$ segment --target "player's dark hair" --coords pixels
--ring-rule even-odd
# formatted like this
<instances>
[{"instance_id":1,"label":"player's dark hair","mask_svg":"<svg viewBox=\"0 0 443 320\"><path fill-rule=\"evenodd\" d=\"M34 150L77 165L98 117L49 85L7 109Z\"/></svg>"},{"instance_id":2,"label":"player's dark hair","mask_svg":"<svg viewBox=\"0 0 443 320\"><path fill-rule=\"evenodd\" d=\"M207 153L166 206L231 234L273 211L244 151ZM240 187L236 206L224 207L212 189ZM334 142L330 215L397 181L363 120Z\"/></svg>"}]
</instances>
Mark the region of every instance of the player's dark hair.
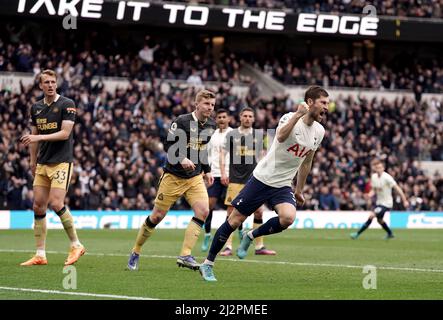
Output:
<instances>
[{"instance_id":1,"label":"player's dark hair","mask_svg":"<svg viewBox=\"0 0 443 320\"><path fill-rule=\"evenodd\" d=\"M42 76L44 75L47 75L55 77L57 80L57 73L53 70L49 69L45 69L47 70L44 70L40 73L39 78L39 82L40 84L42 80Z\"/></svg>"},{"instance_id":2,"label":"player's dark hair","mask_svg":"<svg viewBox=\"0 0 443 320\"><path fill-rule=\"evenodd\" d=\"M377 165L380 164L384 165L383 164L383 163L380 159L376 158L372 160L371 161L371 166Z\"/></svg>"},{"instance_id":3,"label":"player's dark hair","mask_svg":"<svg viewBox=\"0 0 443 320\"><path fill-rule=\"evenodd\" d=\"M329 95L327 91L321 87L319 86L312 86L308 88L309 89L305 92L305 96L304 101L306 102L309 100L307 99L312 99L314 101L319 98L322 97L328 97Z\"/></svg>"},{"instance_id":4,"label":"player's dark hair","mask_svg":"<svg viewBox=\"0 0 443 320\"><path fill-rule=\"evenodd\" d=\"M255 113L255 112L253 108L249 107L243 107L240 112L239 115L241 116L245 111L249 111L253 113L254 115Z\"/></svg>"},{"instance_id":5,"label":"player's dark hair","mask_svg":"<svg viewBox=\"0 0 443 320\"><path fill-rule=\"evenodd\" d=\"M225 113L229 115L229 113L226 109L222 108L220 108L216 111L216 115L218 115L222 113Z\"/></svg>"}]
</instances>

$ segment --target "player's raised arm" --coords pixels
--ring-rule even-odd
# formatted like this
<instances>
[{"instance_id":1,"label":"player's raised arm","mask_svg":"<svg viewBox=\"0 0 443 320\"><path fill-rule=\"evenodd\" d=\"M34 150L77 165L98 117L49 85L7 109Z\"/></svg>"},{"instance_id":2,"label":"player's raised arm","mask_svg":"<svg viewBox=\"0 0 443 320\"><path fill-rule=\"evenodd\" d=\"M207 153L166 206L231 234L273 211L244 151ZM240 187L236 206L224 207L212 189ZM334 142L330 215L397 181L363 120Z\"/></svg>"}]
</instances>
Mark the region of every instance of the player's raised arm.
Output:
<instances>
[{"instance_id":1,"label":"player's raised arm","mask_svg":"<svg viewBox=\"0 0 443 320\"><path fill-rule=\"evenodd\" d=\"M284 116L280 121L281 124L284 124L280 127L278 127L276 135L277 136L277 140L279 143L283 143L289 136L291 132L295 125L298 121L302 117L309 111L309 106L304 102L299 105L297 110L296 112L292 114L292 116L288 115Z\"/></svg>"},{"instance_id":2,"label":"player's raised arm","mask_svg":"<svg viewBox=\"0 0 443 320\"><path fill-rule=\"evenodd\" d=\"M307 177L309 174L311 169L315 151L311 151L306 157L300 167L297 176L297 180L295 192L295 196L297 200L298 204L303 205L305 200L302 193L303 193L303 189L306 182Z\"/></svg>"}]
</instances>

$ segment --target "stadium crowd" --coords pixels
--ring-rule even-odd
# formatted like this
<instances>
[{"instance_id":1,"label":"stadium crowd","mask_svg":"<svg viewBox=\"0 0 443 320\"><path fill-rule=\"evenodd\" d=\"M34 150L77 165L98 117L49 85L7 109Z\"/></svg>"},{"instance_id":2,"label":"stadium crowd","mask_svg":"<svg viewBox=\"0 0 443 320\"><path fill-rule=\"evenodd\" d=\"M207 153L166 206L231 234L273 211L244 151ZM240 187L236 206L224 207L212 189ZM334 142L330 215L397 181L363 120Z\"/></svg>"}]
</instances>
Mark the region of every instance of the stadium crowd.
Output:
<instances>
[{"instance_id":1,"label":"stadium crowd","mask_svg":"<svg viewBox=\"0 0 443 320\"><path fill-rule=\"evenodd\" d=\"M0 71L32 72L36 75L40 73L42 66L56 70L60 73L66 74L65 78L71 75L75 77L76 75L86 73L85 77L94 76L123 77L134 79L149 80L156 78L184 80L188 80L191 84L197 85L207 81L225 82L229 81L240 82L246 82L250 79L240 76L239 71L241 61L232 53L227 53L215 61L207 52L206 48L200 48L193 43L191 47L177 42L164 41L160 46L147 36L142 47L137 52L129 50L125 53L113 54L109 54L109 48L104 48L100 50L90 49L80 50L45 48L36 49L31 43L19 41L13 42L9 39L0 39Z\"/></svg>"},{"instance_id":2,"label":"stadium crowd","mask_svg":"<svg viewBox=\"0 0 443 320\"><path fill-rule=\"evenodd\" d=\"M326 87L357 87L379 89L403 89L412 90L418 94L430 92L435 93L443 92L443 60L436 58L427 62L395 59L389 66L383 63L379 66L355 56L350 58L327 55L321 58L307 58L299 59L284 53L268 59L262 59L254 55L240 55L230 52L222 52L216 60L210 53L209 47L200 47L197 43L181 44L179 42L163 41L160 46L147 36L144 46L138 51L112 54L110 48L105 48L101 51L93 49L59 49L36 49L28 42L14 42L9 39L0 39L0 71L14 71L39 73L43 66L54 69L69 81L69 77L77 78L81 75L85 79L95 76L123 77L142 80L165 79L186 80L194 86L209 81L222 82L251 83L250 77L242 75L240 70L245 60L286 85L306 85L317 84Z\"/></svg>"},{"instance_id":3,"label":"stadium crowd","mask_svg":"<svg viewBox=\"0 0 443 320\"><path fill-rule=\"evenodd\" d=\"M373 1L357 0L328 0L324 1L310 0L218 0L187 0L178 2L200 3L230 6L269 8L270 9L291 9L296 12L311 13L316 13L323 12L336 14L337 13L343 13L362 14L364 6L371 5L376 9L376 15L398 16L403 17L438 18L442 18L442 12L443 2L440 0L391 0L385 1L377 0Z\"/></svg>"},{"instance_id":4,"label":"stadium crowd","mask_svg":"<svg viewBox=\"0 0 443 320\"><path fill-rule=\"evenodd\" d=\"M135 209L152 209L158 181L166 155L163 146L172 119L179 115L193 110L192 103L196 88L170 85L166 82L154 80L150 85L134 79L129 87L110 93L105 90L102 82L93 83L87 73L73 77L76 68L59 73L59 93L73 99L77 103L78 115L75 129L74 164L75 168L66 202L73 210L84 209L112 210ZM431 177L424 175L417 160L443 160L443 100L432 99L418 103L413 99L400 97L392 103L380 99L370 100L339 96L331 104L326 126L326 136L318 153L305 191L307 199L304 209L334 210L367 209L371 206L368 198L369 162L372 157L377 156L385 160L388 169L397 179L411 201L411 210L443 210L443 178L442 174ZM30 209L32 205L32 177L30 173L28 150L16 140L29 129L29 111L31 104L41 97L41 92L36 86L22 87L20 95L5 91L0 92L0 162L0 208L17 209ZM209 88L217 92L217 108L226 108L232 114L231 127L238 126L238 112L244 105L252 106L256 111L256 128L274 129L283 113L293 110L296 104L288 96L276 96L268 99L259 97L253 89L246 98L240 98L232 93L232 84L223 83ZM186 201L182 200L175 205L175 209L188 208Z\"/></svg>"},{"instance_id":5,"label":"stadium crowd","mask_svg":"<svg viewBox=\"0 0 443 320\"><path fill-rule=\"evenodd\" d=\"M417 92L443 92L443 66L441 60L439 64L437 59L433 60L431 64L426 66L420 63L410 63L411 67L398 66L395 68L390 68L383 64L378 69L374 64L357 57L347 58L327 55L319 59L317 58L309 60L298 60L290 56L286 56L279 59L272 59L266 60L262 63L254 62L255 66L260 68L266 73L285 84L292 85L307 85L316 84L326 87L330 86L341 87L357 87L379 89L405 89Z\"/></svg>"}]
</instances>

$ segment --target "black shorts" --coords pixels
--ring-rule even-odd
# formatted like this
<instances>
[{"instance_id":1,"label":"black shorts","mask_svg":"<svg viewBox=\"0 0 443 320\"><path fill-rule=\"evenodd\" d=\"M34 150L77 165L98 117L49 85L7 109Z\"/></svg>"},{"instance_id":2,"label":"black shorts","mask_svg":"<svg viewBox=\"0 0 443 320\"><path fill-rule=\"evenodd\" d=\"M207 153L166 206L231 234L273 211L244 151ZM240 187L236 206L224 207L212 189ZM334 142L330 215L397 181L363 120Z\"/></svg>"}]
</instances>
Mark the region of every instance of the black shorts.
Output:
<instances>
[{"instance_id":1,"label":"black shorts","mask_svg":"<svg viewBox=\"0 0 443 320\"><path fill-rule=\"evenodd\" d=\"M247 183L234 200L232 200L232 204L241 214L248 216L253 213L262 205L266 203L272 211L276 205L282 203L288 203L296 207L296 200L291 188L289 186L278 188L272 187L262 183L253 176L247 181Z\"/></svg>"},{"instance_id":2,"label":"black shorts","mask_svg":"<svg viewBox=\"0 0 443 320\"><path fill-rule=\"evenodd\" d=\"M208 193L208 195L211 199L211 197L220 199L224 199L224 195L226 194L227 186L224 186L221 182L221 178L219 177L215 177L214 179L214 183L207 189Z\"/></svg>"},{"instance_id":3,"label":"black shorts","mask_svg":"<svg viewBox=\"0 0 443 320\"><path fill-rule=\"evenodd\" d=\"M384 216L387 211L388 213L391 209L387 207L380 205L376 205L373 211L378 219L383 219Z\"/></svg>"}]
</instances>

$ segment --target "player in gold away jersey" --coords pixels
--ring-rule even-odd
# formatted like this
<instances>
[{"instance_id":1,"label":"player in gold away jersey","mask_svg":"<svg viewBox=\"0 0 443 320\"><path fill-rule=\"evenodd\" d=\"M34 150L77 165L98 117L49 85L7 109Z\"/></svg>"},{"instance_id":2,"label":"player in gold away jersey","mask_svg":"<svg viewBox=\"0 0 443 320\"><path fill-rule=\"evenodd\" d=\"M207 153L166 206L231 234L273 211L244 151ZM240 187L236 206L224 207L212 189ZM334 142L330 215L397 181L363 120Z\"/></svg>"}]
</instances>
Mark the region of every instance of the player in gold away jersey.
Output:
<instances>
[{"instance_id":1,"label":"player in gold away jersey","mask_svg":"<svg viewBox=\"0 0 443 320\"><path fill-rule=\"evenodd\" d=\"M34 177L33 189L34 193L34 201L33 205L34 215L34 233L37 250L36 255L21 264L22 266L47 265L45 246L47 232L46 223L46 211L49 204L59 217L72 245L64 265L70 265L76 262L85 252L85 248L79 241L74 224L73 218L68 208L63 204L69 185L73 169L73 130L76 114L76 109L73 101L56 93L56 73L51 70L44 70L39 77L39 88L44 91L44 98L34 104L31 108L31 134L27 134L21 137L21 142L30 148L30 161L32 173Z\"/></svg>"},{"instance_id":2,"label":"player in gold away jersey","mask_svg":"<svg viewBox=\"0 0 443 320\"><path fill-rule=\"evenodd\" d=\"M207 181L209 187L214 181L208 159L207 145L216 128L215 122L211 117L216 101L214 92L202 90L196 94L195 105L196 109L192 113L181 115L172 123L168 133L166 146L167 154L167 162L160 180L153 211L146 219L139 231L127 265L128 269L133 271L138 269L141 249L143 245L166 215L170 207L183 195L195 213L189 224L186 230L181 252L177 259L177 265L196 270L200 267L191 253L197 241L205 220L209 212L209 199L203 176Z\"/></svg>"}]
</instances>

